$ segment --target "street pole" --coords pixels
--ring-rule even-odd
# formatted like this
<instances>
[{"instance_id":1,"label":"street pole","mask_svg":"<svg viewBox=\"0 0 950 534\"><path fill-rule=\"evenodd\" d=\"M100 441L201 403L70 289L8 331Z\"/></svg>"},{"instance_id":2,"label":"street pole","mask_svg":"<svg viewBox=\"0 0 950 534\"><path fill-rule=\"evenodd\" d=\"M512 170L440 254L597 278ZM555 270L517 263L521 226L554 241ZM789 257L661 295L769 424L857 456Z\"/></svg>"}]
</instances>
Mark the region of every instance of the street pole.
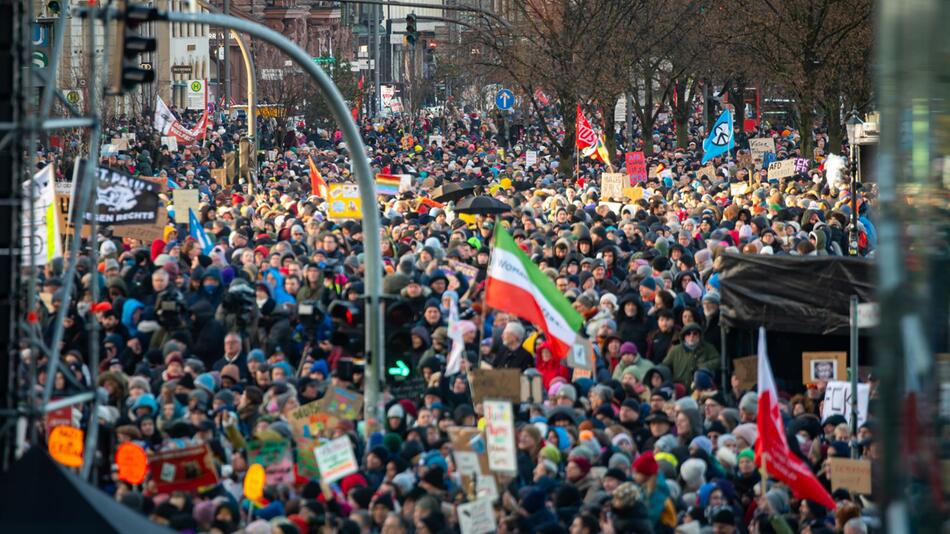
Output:
<instances>
[{"instance_id":1,"label":"street pole","mask_svg":"<svg viewBox=\"0 0 950 534\"><path fill-rule=\"evenodd\" d=\"M223 49L224 73L224 107L230 106L231 100L231 84L230 57L230 34L227 30L221 32ZM230 0L223 0L223 14L230 17ZM248 106L251 106L249 101Z\"/></svg>"},{"instance_id":2,"label":"street pole","mask_svg":"<svg viewBox=\"0 0 950 534\"><path fill-rule=\"evenodd\" d=\"M373 117L377 116L382 111L381 96L380 65L381 65L380 54L379 26L381 18L381 7L374 5L373 8L373 55L375 63L373 68L374 82L374 106Z\"/></svg>"},{"instance_id":3,"label":"street pole","mask_svg":"<svg viewBox=\"0 0 950 534\"><path fill-rule=\"evenodd\" d=\"M367 335L366 340L366 355L368 362L366 366L364 416L366 427L365 436L371 435L383 421L383 407L380 396L380 376L374 359L385 361L383 337L383 313L380 296L382 283L382 260L380 240L380 218L377 208L377 188L359 131L342 96L330 77L301 48L281 34L260 24L235 17L206 13L190 13L168 12L164 14L167 21L190 23L224 27L253 36L271 44L285 53L315 81L326 99L331 112L341 130L344 142L351 157L351 166L358 183L361 201L364 207L363 216L365 263Z\"/></svg>"},{"instance_id":4,"label":"street pole","mask_svg":"<svg viewBox=\"0 0 950 534\"><path fill-rule=\"evenodd\" d=\"M855 156L855 143L849 143L850 161L850 195L851 207L849 241L849 254L852 256L858 256L858 212L857 185L857 164Z\"/></svg>"},{"instance_id":5,"label":"street pole","mask_svg":"<svg viewBox=\"0 0 950 534\"><path fill-rule=\"evenodd\" d=\"M850 299L850 381L851 385L850 408L851 419L850 423L852 434L852 458L857 459L860 455L860 451L857 445L858 415L858 385L859 357L858 336L859 332L858 325L858 299L857 295L852 295Z\"/></svg>"}]
</instances>

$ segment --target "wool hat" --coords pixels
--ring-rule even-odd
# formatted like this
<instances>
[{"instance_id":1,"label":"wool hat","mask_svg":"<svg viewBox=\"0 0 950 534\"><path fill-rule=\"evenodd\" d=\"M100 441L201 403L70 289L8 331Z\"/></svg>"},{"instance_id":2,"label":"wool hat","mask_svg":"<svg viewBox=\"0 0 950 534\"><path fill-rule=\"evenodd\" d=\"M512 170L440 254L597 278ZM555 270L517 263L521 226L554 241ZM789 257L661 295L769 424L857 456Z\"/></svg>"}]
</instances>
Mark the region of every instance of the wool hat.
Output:
<instances>
[{"instance_id":1,"label":"wool hat","mask_svg":"<svg viewBox=\"0 0 950 534\"><path fill-rule=\"evenodd\" d=\"M637 346L633 342L627 341L621 345L619 355L627 354L639 354Z\"/></svg>"},{"instance_id":2,"label":"wool hat","mask_svg":"<svg viewBox=\"0 0 950 534\"><path fill-rule=\"evenodd\" d=\"M654 456L653 451L646 451L635 459L632 465L634 471L648 477L651 477L656 475L659 469L658 464Z\"/></svg>"},{"instance_id":3,"label":"wool hat","mask_svg":"<svg viewBox=\"0 0 950 534\"><path fill-rule=\"evenodd\" d=\"M586 476L590 472L592 465L590 460L585 456L578 455L572 454L569 458L569 463L573 463L582 471L582 476Z\"/></svg>"}]
</instances>

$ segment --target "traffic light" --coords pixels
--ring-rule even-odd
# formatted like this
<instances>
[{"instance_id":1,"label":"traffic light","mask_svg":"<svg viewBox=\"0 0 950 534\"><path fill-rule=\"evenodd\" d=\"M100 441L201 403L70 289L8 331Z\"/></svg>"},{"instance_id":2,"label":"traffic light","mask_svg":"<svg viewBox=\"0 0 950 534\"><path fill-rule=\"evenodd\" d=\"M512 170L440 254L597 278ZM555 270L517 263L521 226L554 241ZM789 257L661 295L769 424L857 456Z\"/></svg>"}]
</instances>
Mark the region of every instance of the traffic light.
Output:
<instances>
[{"instance_id":1,"label":"traffic light","mask_svg":"<svg viewBox=\"0 0 950 534\"><path fill-rule=\"evenodd\" d=\"M120 95L140 84L153 83L155 76L154 70L144 69L139 54L156 51L156 39L151 37L144 37L138 34L139 26L143 23L159 19L161 14L157 8L135 3L127 4L126 0L117 0L116 5L119 14L117 19L116 32L116 47L111 65L108 93L112 95Z\"/></svg>"},{"instance_id":2,"label":"traffic light","mask_svg":"<svg viewBox=\"0 0 950 534\"><path fill-rule=\"evenodd\" d=\"M386 333L385 342L384 378L387 385L392 386L399 384L409 379L412 374L412 362L410 356L412 348L410 331L413 323L413 310L406 302L398 301L387 305L385 316Z\"/></svg>"},{"instance_id":3,"label":"traffic light","mask_svg":"<svg viewBox=\"0 0 950 534\"><path fill-rule=\"evenodd\" d=\"M416 18L415 14L411 13L406 15L406 28L407 42L410 44L414 44L416 40L417 36L416 22Z\"/></svg>"}]
</instances>

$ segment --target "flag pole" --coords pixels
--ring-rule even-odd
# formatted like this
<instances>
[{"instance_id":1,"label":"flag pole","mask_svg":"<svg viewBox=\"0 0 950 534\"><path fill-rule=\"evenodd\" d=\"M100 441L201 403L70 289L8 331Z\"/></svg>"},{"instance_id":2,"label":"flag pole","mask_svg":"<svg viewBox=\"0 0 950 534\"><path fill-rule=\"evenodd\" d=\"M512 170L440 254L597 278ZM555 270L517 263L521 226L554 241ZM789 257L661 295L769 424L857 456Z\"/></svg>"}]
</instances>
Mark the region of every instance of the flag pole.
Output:
<instances>
[{"instance_id":1,"label":"flag pole","mask_svg":"<svg viewBox=\"0 0 950 534\"><path fill-rule=\"evenodd\" d=\"M767 482L768 476L766 467L768 454L765 452L761 452L761 459L760 474L761 480L760 484L761 496L765 497L767 489Z\"/></svg>"}]
</instances>

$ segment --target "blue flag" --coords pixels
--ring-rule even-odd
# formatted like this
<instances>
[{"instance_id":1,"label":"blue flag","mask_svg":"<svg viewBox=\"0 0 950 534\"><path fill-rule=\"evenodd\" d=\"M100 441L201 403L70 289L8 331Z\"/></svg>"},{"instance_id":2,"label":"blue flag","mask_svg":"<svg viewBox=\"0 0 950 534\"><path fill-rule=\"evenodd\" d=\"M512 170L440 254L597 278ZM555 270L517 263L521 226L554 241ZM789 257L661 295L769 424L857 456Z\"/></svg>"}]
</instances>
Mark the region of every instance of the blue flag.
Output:
<instances>
[{"instance_id":1,"label":"blue flag","mask_svg":"<svg viewBox=\"0 0 950 534\"><path fill-rule=\"evenodd\" d=\"M207 256L214 246L213 242L207 234L204 228L203 228L193 210L189 208L189 232L191 237L198 241L202 248L203 253Z\"/></svg>"},{"instance_id":2,"label":"blue flag","mask_svg":"<svg viewBox=\"0 0 950 534\"><path fill-rule=\"evenodd\" d=\"M704 154L702 160L702 165L711 159L729 151L734 147L733 119L730 111L725 109L711 128L709 136L704 140L703 145Z\"/></svg>"}]
</instances>

